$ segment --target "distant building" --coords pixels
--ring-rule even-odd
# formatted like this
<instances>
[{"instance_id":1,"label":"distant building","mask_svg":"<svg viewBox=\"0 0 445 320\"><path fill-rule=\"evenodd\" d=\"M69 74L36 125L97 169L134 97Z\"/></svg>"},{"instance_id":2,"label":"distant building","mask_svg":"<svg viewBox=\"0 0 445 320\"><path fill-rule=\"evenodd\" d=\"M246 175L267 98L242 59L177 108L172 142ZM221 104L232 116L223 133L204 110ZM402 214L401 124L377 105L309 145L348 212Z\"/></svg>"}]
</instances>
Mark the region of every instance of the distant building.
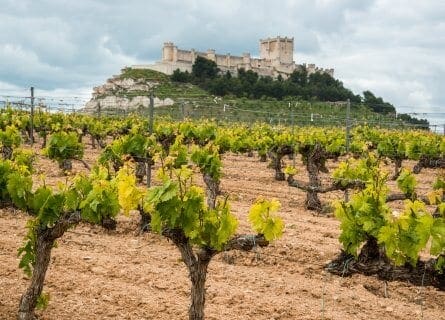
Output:
<instances>
[{"instance_id":1,"label":"distant building","mask_svg":"<svg viewBox=\"0 0 445 320\"><path fill-rule=\"evenodd\" d=\"M162 51L162 60L152 65L135 65L131 68L150 69L171 75L175 69L191 72L196 58L200 56L216 62L217 66L223 72L229 71L236 76L238 69L252 70L262 76L270 76L274 78L281 74L286 79L292 72L305 66L309 75L316 72L326 73L332 76L334 75L334 68L325 69L316 67L315 64L297 64L293 61L294 39L292 38L277 36L279 37L263 39L259 41L260 53L260 58L252 58L250 53L245 53L241 56L233 56L228 53L224 55L215 53L215 50L210 49L205 52L195 51L194 49L188 50L179 49L171 42L165 42Z\"/></svg>"}]
</instances>

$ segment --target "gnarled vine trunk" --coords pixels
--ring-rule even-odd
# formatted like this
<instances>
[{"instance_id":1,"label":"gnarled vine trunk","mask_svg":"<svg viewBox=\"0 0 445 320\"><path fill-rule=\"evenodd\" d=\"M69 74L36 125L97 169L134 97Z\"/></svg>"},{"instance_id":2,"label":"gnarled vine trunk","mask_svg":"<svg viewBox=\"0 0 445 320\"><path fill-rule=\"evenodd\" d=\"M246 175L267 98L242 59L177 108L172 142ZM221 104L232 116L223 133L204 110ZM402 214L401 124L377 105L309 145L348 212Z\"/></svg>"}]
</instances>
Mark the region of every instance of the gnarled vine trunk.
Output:
<instances>
[{"instance_id":1,"label":"gnarled vine trunk","mask_svg":"<svg viewBox=\"0 0 445 320\"><path fill-rule=\"evenodd\" d=\"M7 160L12 158L13 150L13 148L9 146L2 146L1 151L3 159Z\"/></svg>"},{"instance_id":2,"label":"gnarled vine trunk","mask_svg":"<svg viewBox=\"0 0 445 320\"><path fill-rule=\"evenodd\" d=\"M138 210L140 214L140 218L139 227L140 232L147 232L150 230L151 216L149 213L145 212L142 205L138 205Z\"/></svg>"},{"instance_id":3,"label":"gnarled vine trunk","mask_svg":"<svg viewBox=\"0 0 445 320\"><path fill-rule=\"evenodd\" d=\"M219 251L213 249L208 247L200 247L194 251L188 239L181 229L171 229L167 228L162 231L163 235L172 240L180 252L183 261L188 269L191 282L191 304L189 310L189 320L204 320L205 296L205 285L208 266L211 260ZM221 251L240 250L249 251L256 247L264 247L270 244L262 235L238 235L231 239Z\"/></svg>"},{"instance_id":4,"label":"gnarled vine trunk","mask_svg":"<svg viewBox=\"0 0 445 320\"><path fill-rule=\"evenodd\" d=\"M220 182L213 179L209 174L205 173L203 175L203 179L206 185L206 193L207 203L208 207L214 209L216 205L216 200L219 193L219 186Z\"/></svg>"},{"instance_id":5,"label":"gnarled vine trunk","mask_svg":"<svg viewBox=\"0 0 445 320\"><path fill-rule=\"evenodd\" d=\"M422 168L445 168L445 158L439 158L433 159L426 157L422 156L419 160L417 164L413 167L413 173L418 174L421 172Z\"/></svg>"},{"instance_id":6,"label":"gnarled vine trunk","mask_svg":"<svg viewBox=\"0 0 445 320\"><path fill-rule=\"evenodd\" d=\"M96 147L96 143L95 139L93 135L91 135L91 145L94 150Z\"/></svg>"},{"instance_id":7,"label":"gnarled vine trunk","mask_svg":"<svg viewBox=\"0 0 445 320\"><path fill-rule=\"evenodd\" d=\"M167 154L169 151L170 147L174 142L176 138L176 135L172 135L160 135L157 140L161 143L163 149Z\"/></svg>"},{"instance_id":8,"label":"gnarled vine trunk","mask_svg":"<svg viewBox=\"0 0 445 320\"><path fill-rule=\"evenodd\" d=\"M98 143L99 147L103 149L104 147L105 149L106 145L103 139L99 137L100 138L96 138Z\"/></svg>"},{"instance_id":9,"label":"gnarled vine trunk","mask_svg":"<svg viewBox=\"0 0 445 320\"><path fill-rule=\"evenodd\" d=\"M116 173L119 171L122 166L121 163L115 162L112 163L113 168Z\"/></svg>"},{"instance_id":10,"label":"gnarled vine trunk","mask_svg":"<svg viewBox=\"0 0 445 320\"><path fill-rule=\"evenodd\" d=\"M145 211L141 205L138 205L138 210L140 214L139 229L140 233L147 232L150 230L151 219L151 215ZM146 174L147 178L147 186L150 187L151 185L152 167L154 163L153 159L149 156L145 162L146 166L144 165L143 170L144 168L144 174ZM141 182L143 178L142 172L140 172L141 177L139 181ZM142 171L142 166L138 168Z\"/></svg>"},{"instance_id":11,"label":"gnarled vine trunk","mask_svg":"<svg viewBox=\"0 0 445 320\"><path fill-rule=\"evenodd\" d=\"M44 233L38 233L36 244L36 260L32 276L31 283L25 293L21 298L19 307L18 320L31 320L35 319L34 311L37 304L37 301L42 292L46 272L50 262L51 250L55 242L49 237L47 233L43 232Z\"/></svg>"},{"instance_id":12,"label":"gnarled vine trunk","mask_svg":"<svg viewBox=\"0 0 445 320\"><path fill-rule=\"evenodd\" d=\"M72 159L63 159L59 164L59 168L64 171L69 172L72 170Z\"/></svg>"},{"instance_id":13,"label":"gnarled vine trunk","mask_svg":"<svg viewBox=\"0 0 445 320\"><path fill-rule=\"evenodd\" d=\"M267 155L265 154L260 154L260 160L258 161L262 162L266 162L267 160Z\"/></svg>"},{"instance_id":14,"label":"gnarled vine trunk","mask_svg":"<svg viewBox=\"0 0 445 320\"><path fill-rule=\"evenodd\" d=\"M140 161L140 160L136 162L135 175L139 183L142 182L144 177L146 173L146 165L145 161Z\"/></svg>"},{"instance_id":15,"label":"gnarled vine trunk","mask_svg":"<svg viewBox=\"0 0 445 320\"><path fill-rule=\"evenodd\" d=\"M191 304L189 310L189 320L204 320L205 295L205 285L208 265L213 256L218 252L210 248L200 248L196 255L191 245L181 229L166 229L162 233L173 241L181 253L182 259L189 271L189 275L191 282Z\"/></svg>"},{"instance_id":16,"label":"gnarled vine trunk","mask_svg":"<svg viewBox=\"0 0 445 320\"><path fill-rule=\"evenodd\" d=\"M100 136L91 135L91 142L92 148L96 149L96 141L100 148L105 148L105 146L106 146L104 142Z\"/></svg>"},{"instance_id":17,"label":"gnarled vine trunk","mask_svg":"<svg viewBox=\"0 0 445 320\"><path fill-rule=\"evenodd\" d=\"M309 189L306 194L306 198L305 205L308 210L312 210L320 212L322 211L322 207L320 199L318 197L318 191L321 187L321 181L319 177L319 172L321 171L326 172L327 170L324 163L326 159L325 151L320 144L316 144L312 150L303 151L303 156L306 161L306 168L308 173L309 183Z\"/></svg>"},{"instance_id":18,"label":"gnarled vine trunk","mask_svg":"<svg viewBox=\"0 0 445 320\"><path fill-rule=\"evenodd\" d=\"M436 259L431 259L427 261L423 261L419 260L415 266L408 264L401 266L395 266L386 256L383 249L378 247L377 241L374 237L370 237L367 241L360 252L359 256L356 258L352 255L342 251L337 258L332 261L326 266L328 271L334 274L344 277L357 273L369 276L376 275L379 279L391 281L406 281L418 286L433 286L445 291L445 274L435 269Z\"/></svg>"},{"instance_id":19,"label":"gnarled vine trunk","mask_svg":"<svg viewBox=\"0 0 445 320\"><path fill-rule=\"evenodd\" d=\"M403 159L399 158L395 158L394 161L394 165L395 165L394 169L394 173L392 177L391 178L392 180L396 180L399 176L401 172L402 164Z\"/></svg>"},{"instance_id":20,"label":"gnarled vine trunk","mask_svg":"<svg viewBox=\"0 0 445 320\"><path fill-rule=\"evenodd\" d=\"M31 130L31 128L30 124L26 126L26 130L28 137L29 140L28 141L33 143L35 142L35 138L33 134L33 130Z\"/></svg>"},{"instance_id":21,"label":"gnarled vine trunk","mask_svg":"<svg viewBox=\"0 0 445 320\"><path fill-rule=\"evenodd\" d=\"M101 221L101 226L107 230L116 230L117 225L117 221L114 219L110 217L103 217L103 219Z\"/></svg>"},{"instance_id":22,"label":"gnarled vine trunk","mask_svg":"<svg viewBox=\"0 0 445 320\"><path fill-rule=\"evenodd\" d=\"M285 179L285 174L282 170L282 158L286 155L292 155L294 151L292 147L290 146L283 146L279 147L272 147L269 153L269 156L271 160L271 164L270 165L275 171L275 180L280 181L284 181Z\"/></svg>"},{"instance_id":23,"label":"gnarled vine trunk","mask_svg":"<svg viewBox=\"0 0 445 320\"><path fill-rule=\"evenodd\" d=\"M309 179L309 184L311 187L315 187L314 190L308 190L306 194L306 199L305 204L306 208L310 210L321 211L322 207L320 199L318 198L318 194L315 188L319 188L321 186L321 182L319 177L318 174L318 169L316 165L313 161L308 160L307 164L307 168Z\"/></svg>"},{"instance_id":24,"label":"gnarled vine trunk","mask_svg":"<svg viewBox=\"0 0 445 320\"><path fill-rule=\"evenodd\" d=\"M42 139L43 139L41 148L45 148L47 144L47 137L48 135L46 131L42 134Z\"/></svg>"},{"instance_id":25,"label":"gnarled vine trunk","mask_svg":"<svg viewBox=\"0 0 445 320\"><path fill-rule=\"evenodd\" d=\"M371 236L372 237L369 237L365 244L362 248L359 255L358 260L363 263L384 259L386 259L383 251L381 250L380 249L376 238Z\"/></svg>"},{"instance_id":26,"label":"gnarled vine trunk","mask_svg":"<svg viewBox=\"0 0 445 320\"><path fill-rule=\"evenodd\" d=\"M214 254L211 253L211 251L202 250L198 253L196 263L189 266L190 277L192 285L191 288L191 303L189 311L189 320L204 320L205 294L206 291L205 286L207 271L208 266Z\"/></svg>"},{"instance_id":27,"label":"gnarled vine trunk","mask_svg":"<svg viewBox=\"0 0 445 320\"><path fill-rule=\"evenodd\" d=\"M42 292L45 277L50 261L51 251L54 245L54 241L62 236L69 227L80 222L80 212L65 213L52 228L38 228L36 238L36 260L34 266L30 285L22 296L20 300L18 315L18 320L32 320L36 319L34 312L38 299Z\"/></svg>"},{"instance_id":28,"label":"gnarled vine trunk","mask_svg":"<svg viewBox=\"0 0 445 320\"><path fill-rule=\"evenodd\" d=\"M301 153L308 173L309 182L307 183L295 180L290 174L287 178L289 186L295 187L300 189L306 191L306 196L305 207L310 210L313 210L318 212L322 212L322 207L321 202L318 197L318 193L324 193L336 190L346 190L349 188L363 188L364 184L358 181L353 181L344 186L338 183L334 183L330 186L324 187L321 185L321 181L319 177L319 172L329 172L325 165L325 162L328 156L336 156L327 154L326 150L319 144L314 145L316 146L306 146L299 149Z\"/></svg>"}]
</instances>

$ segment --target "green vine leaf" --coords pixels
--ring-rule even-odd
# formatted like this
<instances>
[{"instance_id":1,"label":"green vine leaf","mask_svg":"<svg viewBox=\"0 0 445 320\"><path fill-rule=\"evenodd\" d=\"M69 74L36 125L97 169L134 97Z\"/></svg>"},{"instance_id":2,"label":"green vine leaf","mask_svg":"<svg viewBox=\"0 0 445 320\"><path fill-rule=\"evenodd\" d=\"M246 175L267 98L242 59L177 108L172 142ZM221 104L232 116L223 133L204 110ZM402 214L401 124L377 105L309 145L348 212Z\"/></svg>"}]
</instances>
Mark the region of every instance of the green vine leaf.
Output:
<instances>
[{"instance_id":1,"label":"green vine leaf","mask_svg":"<svg viewBox=\"0 0 445 320\"><path fill-rule=\"evenodd\" d=\"M278 211L281 205L278 200L267 200L263 198L258 198L251 208L249 212L248 218L252 225L252 228L258 233L263 235L267 241L271 241L277 239L281 237L284 229L284 223L281 218L273 214Z\"/></svg>"}]
</instances>

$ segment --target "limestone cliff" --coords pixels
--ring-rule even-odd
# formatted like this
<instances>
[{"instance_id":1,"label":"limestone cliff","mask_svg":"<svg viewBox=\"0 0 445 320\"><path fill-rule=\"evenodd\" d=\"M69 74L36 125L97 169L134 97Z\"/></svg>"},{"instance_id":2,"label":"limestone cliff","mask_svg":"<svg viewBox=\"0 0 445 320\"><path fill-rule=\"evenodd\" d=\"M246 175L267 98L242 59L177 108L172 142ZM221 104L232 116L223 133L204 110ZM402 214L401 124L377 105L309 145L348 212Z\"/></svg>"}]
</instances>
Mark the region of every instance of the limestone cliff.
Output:
<instances>
[{"instance_id":1,"label":"limestone cliff","mask_svg":"<svg viewBox=\"0 0 445 320\"><path fill-rule=\"evenodd\" d=\"M149 107L150 100L149 97L150 91L159 87L162 83L166 81L166 78L152 71L138 72L125 67L120 75L116 75L107 80L105 84L93 88L92 99L85 104L84 112L88 113L107 112L129 112L140 109ZM174 104L174 100L168 97L163 99L154 96L154 107L165 106L169 106Z\"/></svg>"}]
</instances>

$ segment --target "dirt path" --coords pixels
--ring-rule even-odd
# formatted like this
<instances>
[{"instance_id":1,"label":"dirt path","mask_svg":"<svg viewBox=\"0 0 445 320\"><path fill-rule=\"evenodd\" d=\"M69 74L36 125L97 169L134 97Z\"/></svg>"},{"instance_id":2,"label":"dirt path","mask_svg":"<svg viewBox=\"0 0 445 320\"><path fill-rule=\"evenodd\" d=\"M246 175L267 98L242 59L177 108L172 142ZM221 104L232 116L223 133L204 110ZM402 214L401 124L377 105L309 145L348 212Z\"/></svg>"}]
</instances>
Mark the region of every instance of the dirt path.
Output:
<instances>
[{"instance_id":1,"label":"dirt path","mask_svg":"<svg viewBox=\"0 0 445 320\"><path fill-rule=\"evenodd\" d=\"M421 288L398 282L385 283L372 277L357 276L342 278L325 273L323 266L339 252L340 246L337 240L339 223L332 217L315 216L303 209L304 193L274 180L272 170L255 158L228 154L224 159L224 176L221 189L230 195L232 209L240 220L240 232L248 232L247 212L250 205L258 195L278 198L282 204L281 215L287 224L283 238L264 249L249 253L233 252L218 255L210 264L207 284L206 319L367 319L445 319L445 293L430 287ZM189 300L189 282L186 269L176 248L157 234L136 235L138 216L127 217L120 217L117 230L109 233L98 227L83 224L65 234L53 252L44 290L52 296L46 311L38 311L41 319L186 319ZM0 319L14 319L20 297L29 282L18 267L17 249L21 244L25 233L26 215L10 210L0 210ZM56 166L40 158L41 171L46 172L50 179L57 179ZM421 183L430 183L434 177L434 171L424 170ZM341 196L340 192L321 197L324 202ZM304 179L304 171L299 178Z\"/></svg>"}]
</instances>

